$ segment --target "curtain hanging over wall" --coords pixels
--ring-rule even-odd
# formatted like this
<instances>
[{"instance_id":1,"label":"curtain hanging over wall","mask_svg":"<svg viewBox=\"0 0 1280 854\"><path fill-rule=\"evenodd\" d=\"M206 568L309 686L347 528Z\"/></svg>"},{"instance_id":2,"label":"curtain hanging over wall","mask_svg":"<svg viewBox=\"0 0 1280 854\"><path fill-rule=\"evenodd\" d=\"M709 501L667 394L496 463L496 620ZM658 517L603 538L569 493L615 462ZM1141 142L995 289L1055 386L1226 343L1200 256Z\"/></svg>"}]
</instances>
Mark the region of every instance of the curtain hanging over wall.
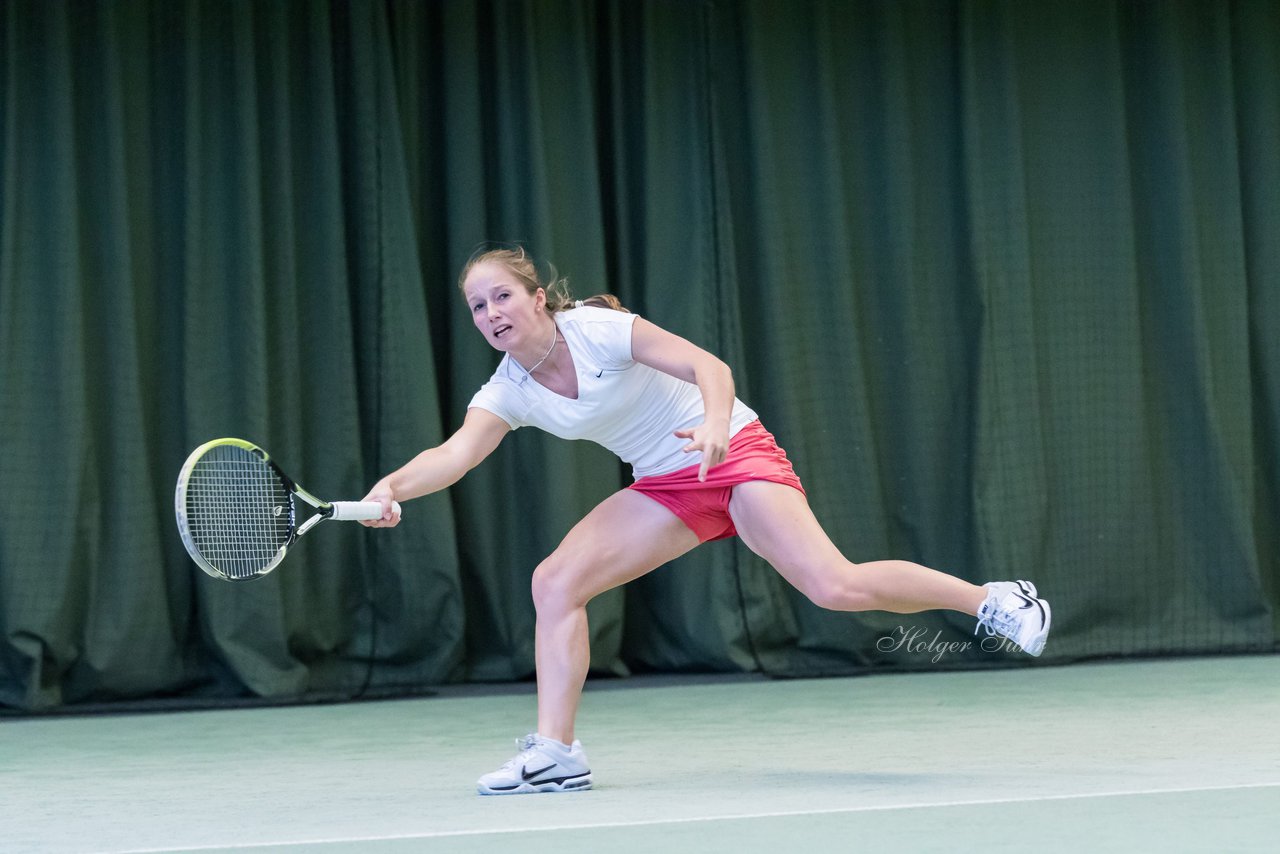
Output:
<instances>
[{"instance_id":1,"label":"curtain hanging over wall","mask_svg":"<svg viewBox=\"0 0 1280 854\"><path fill-rule=\"evenodd\" d=\"M524 680L534 670L530 572L581 515L628 481L629 472L602 448L520 430L455 488L411 503L394 532L331 526L301 541L280 569L257 583L229 586L203 576L187 558L173 525L173 479L190 448L215 436L241 436L266 447L297 480L323 496L348 498L460 425L468 400L497 362L457 299L456 274L483 241L520 242L559 268L579 296L611 290L636 312L718 354L734 367L739 392L789 452L819 518L849 559L908 558L973 580L1031 577L1056 610L1045 663L1100 656L1275 651L1280 567L1280 13L1273 3L730 2L14 3L0 10L0 704L25 711L127 699L297 698L411 692L440 682ZM963 614L841 614L816 609L736 540L711 544L591 604L593 671L748 671L808 675L1025 662L981 648ZM973 645L942 657L893 641L906 636Z\"/></svg>"}]
</instances>

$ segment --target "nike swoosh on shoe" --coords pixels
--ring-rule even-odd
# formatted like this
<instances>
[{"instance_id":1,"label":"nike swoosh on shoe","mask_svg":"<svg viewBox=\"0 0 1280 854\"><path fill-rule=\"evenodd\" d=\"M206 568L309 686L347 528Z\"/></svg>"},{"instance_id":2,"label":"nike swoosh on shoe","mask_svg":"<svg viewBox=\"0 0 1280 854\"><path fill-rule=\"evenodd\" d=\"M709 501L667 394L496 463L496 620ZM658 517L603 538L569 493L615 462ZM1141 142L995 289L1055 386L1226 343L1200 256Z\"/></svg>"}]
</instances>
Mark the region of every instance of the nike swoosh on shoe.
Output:
<instances>
[{"instance_id":1,"label":"nike swoosh on shoe","mask_svg":"<svg viewBox=\"0 0 1280 854\"><path fill-rule=\"evenodd\" d=\"M556 767L557 762L531 772L527 771L527 766L522 766L522 771L521 776L524 781L529 782L534 778Z\"/></svg>"}]
</instances>

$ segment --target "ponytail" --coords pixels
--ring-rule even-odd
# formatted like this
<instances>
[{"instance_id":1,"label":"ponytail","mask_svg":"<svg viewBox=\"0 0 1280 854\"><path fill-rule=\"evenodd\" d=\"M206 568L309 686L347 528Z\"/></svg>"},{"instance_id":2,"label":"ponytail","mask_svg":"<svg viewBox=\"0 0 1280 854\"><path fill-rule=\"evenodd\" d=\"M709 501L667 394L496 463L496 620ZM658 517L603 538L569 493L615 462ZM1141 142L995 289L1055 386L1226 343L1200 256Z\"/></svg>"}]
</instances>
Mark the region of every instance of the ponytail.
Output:
<instances>
[{"instance_id":1,"label":"ponytail","mask_svg":"<svg viewBox=\"0 0 1280 854\"><path fill-rule=\"evenodd\" d=\"M618 298L611 294L606 293L596 295L583 299L574 301L564 308L575 308L587 306L609 309L625 313L630 313L628 309L623 306Z\"/></svg>"}]
</instances>

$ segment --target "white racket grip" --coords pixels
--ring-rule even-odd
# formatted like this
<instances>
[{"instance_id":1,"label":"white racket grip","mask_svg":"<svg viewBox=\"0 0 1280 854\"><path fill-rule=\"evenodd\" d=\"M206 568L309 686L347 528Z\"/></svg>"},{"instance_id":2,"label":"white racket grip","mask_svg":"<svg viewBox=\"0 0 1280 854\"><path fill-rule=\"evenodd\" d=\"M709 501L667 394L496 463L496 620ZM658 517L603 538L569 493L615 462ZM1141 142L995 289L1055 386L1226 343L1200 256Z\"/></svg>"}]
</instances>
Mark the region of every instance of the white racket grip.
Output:
<instances>
[{"instance_id":1,"label":"white racket grip","mask_svg":"<svg viewBox=\"0 0 1280 854\"><path fill-rule=\"evenodd\" d=\"M375 501L337 501L330 503L334 513L330 518L334 520L349 521L376 520L382 518L382 507L380 503ZM392 501L393 513L397 516L401 514L401 508L398 502Z\"/></svg>"}]
</instances>

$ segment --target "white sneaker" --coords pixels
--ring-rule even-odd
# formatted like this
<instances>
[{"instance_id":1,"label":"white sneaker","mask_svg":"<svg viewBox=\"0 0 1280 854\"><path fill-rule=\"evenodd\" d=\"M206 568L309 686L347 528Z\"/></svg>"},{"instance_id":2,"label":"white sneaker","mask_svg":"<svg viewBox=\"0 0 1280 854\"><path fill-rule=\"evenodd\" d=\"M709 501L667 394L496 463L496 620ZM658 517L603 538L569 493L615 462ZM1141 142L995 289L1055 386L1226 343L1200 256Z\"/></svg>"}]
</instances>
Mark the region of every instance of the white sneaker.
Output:
<instances>
[{"instance_id":1,"label":"white sneaker","mask_svg":"<svg viewBox=\"0 0 1280 854\"><path fill-rule=\"evenodd\" d=\"M1010 639L1031 656L1039 656L1043 650L1051 624L1051 610L1047 601L1037 597L1036 586L1026 581L992 582L984 585L989 592L978 613L978 623L974 634L985 627L989 636L1000 636Z\"/></svg>"},{"instance_id":2,"label":"white sneaker","mask_svg":"<svg viewBox=\"0 0 1280 854\"><path fill-rule=\"evenodd\" d=\"M481 777L477 784L477 791L483 795L581 791L592 788L592 778L587 759L580 742L576 740L569 746L533 733L515 741L521 751L496 771Z\"/></svg>"}]
</instances>

